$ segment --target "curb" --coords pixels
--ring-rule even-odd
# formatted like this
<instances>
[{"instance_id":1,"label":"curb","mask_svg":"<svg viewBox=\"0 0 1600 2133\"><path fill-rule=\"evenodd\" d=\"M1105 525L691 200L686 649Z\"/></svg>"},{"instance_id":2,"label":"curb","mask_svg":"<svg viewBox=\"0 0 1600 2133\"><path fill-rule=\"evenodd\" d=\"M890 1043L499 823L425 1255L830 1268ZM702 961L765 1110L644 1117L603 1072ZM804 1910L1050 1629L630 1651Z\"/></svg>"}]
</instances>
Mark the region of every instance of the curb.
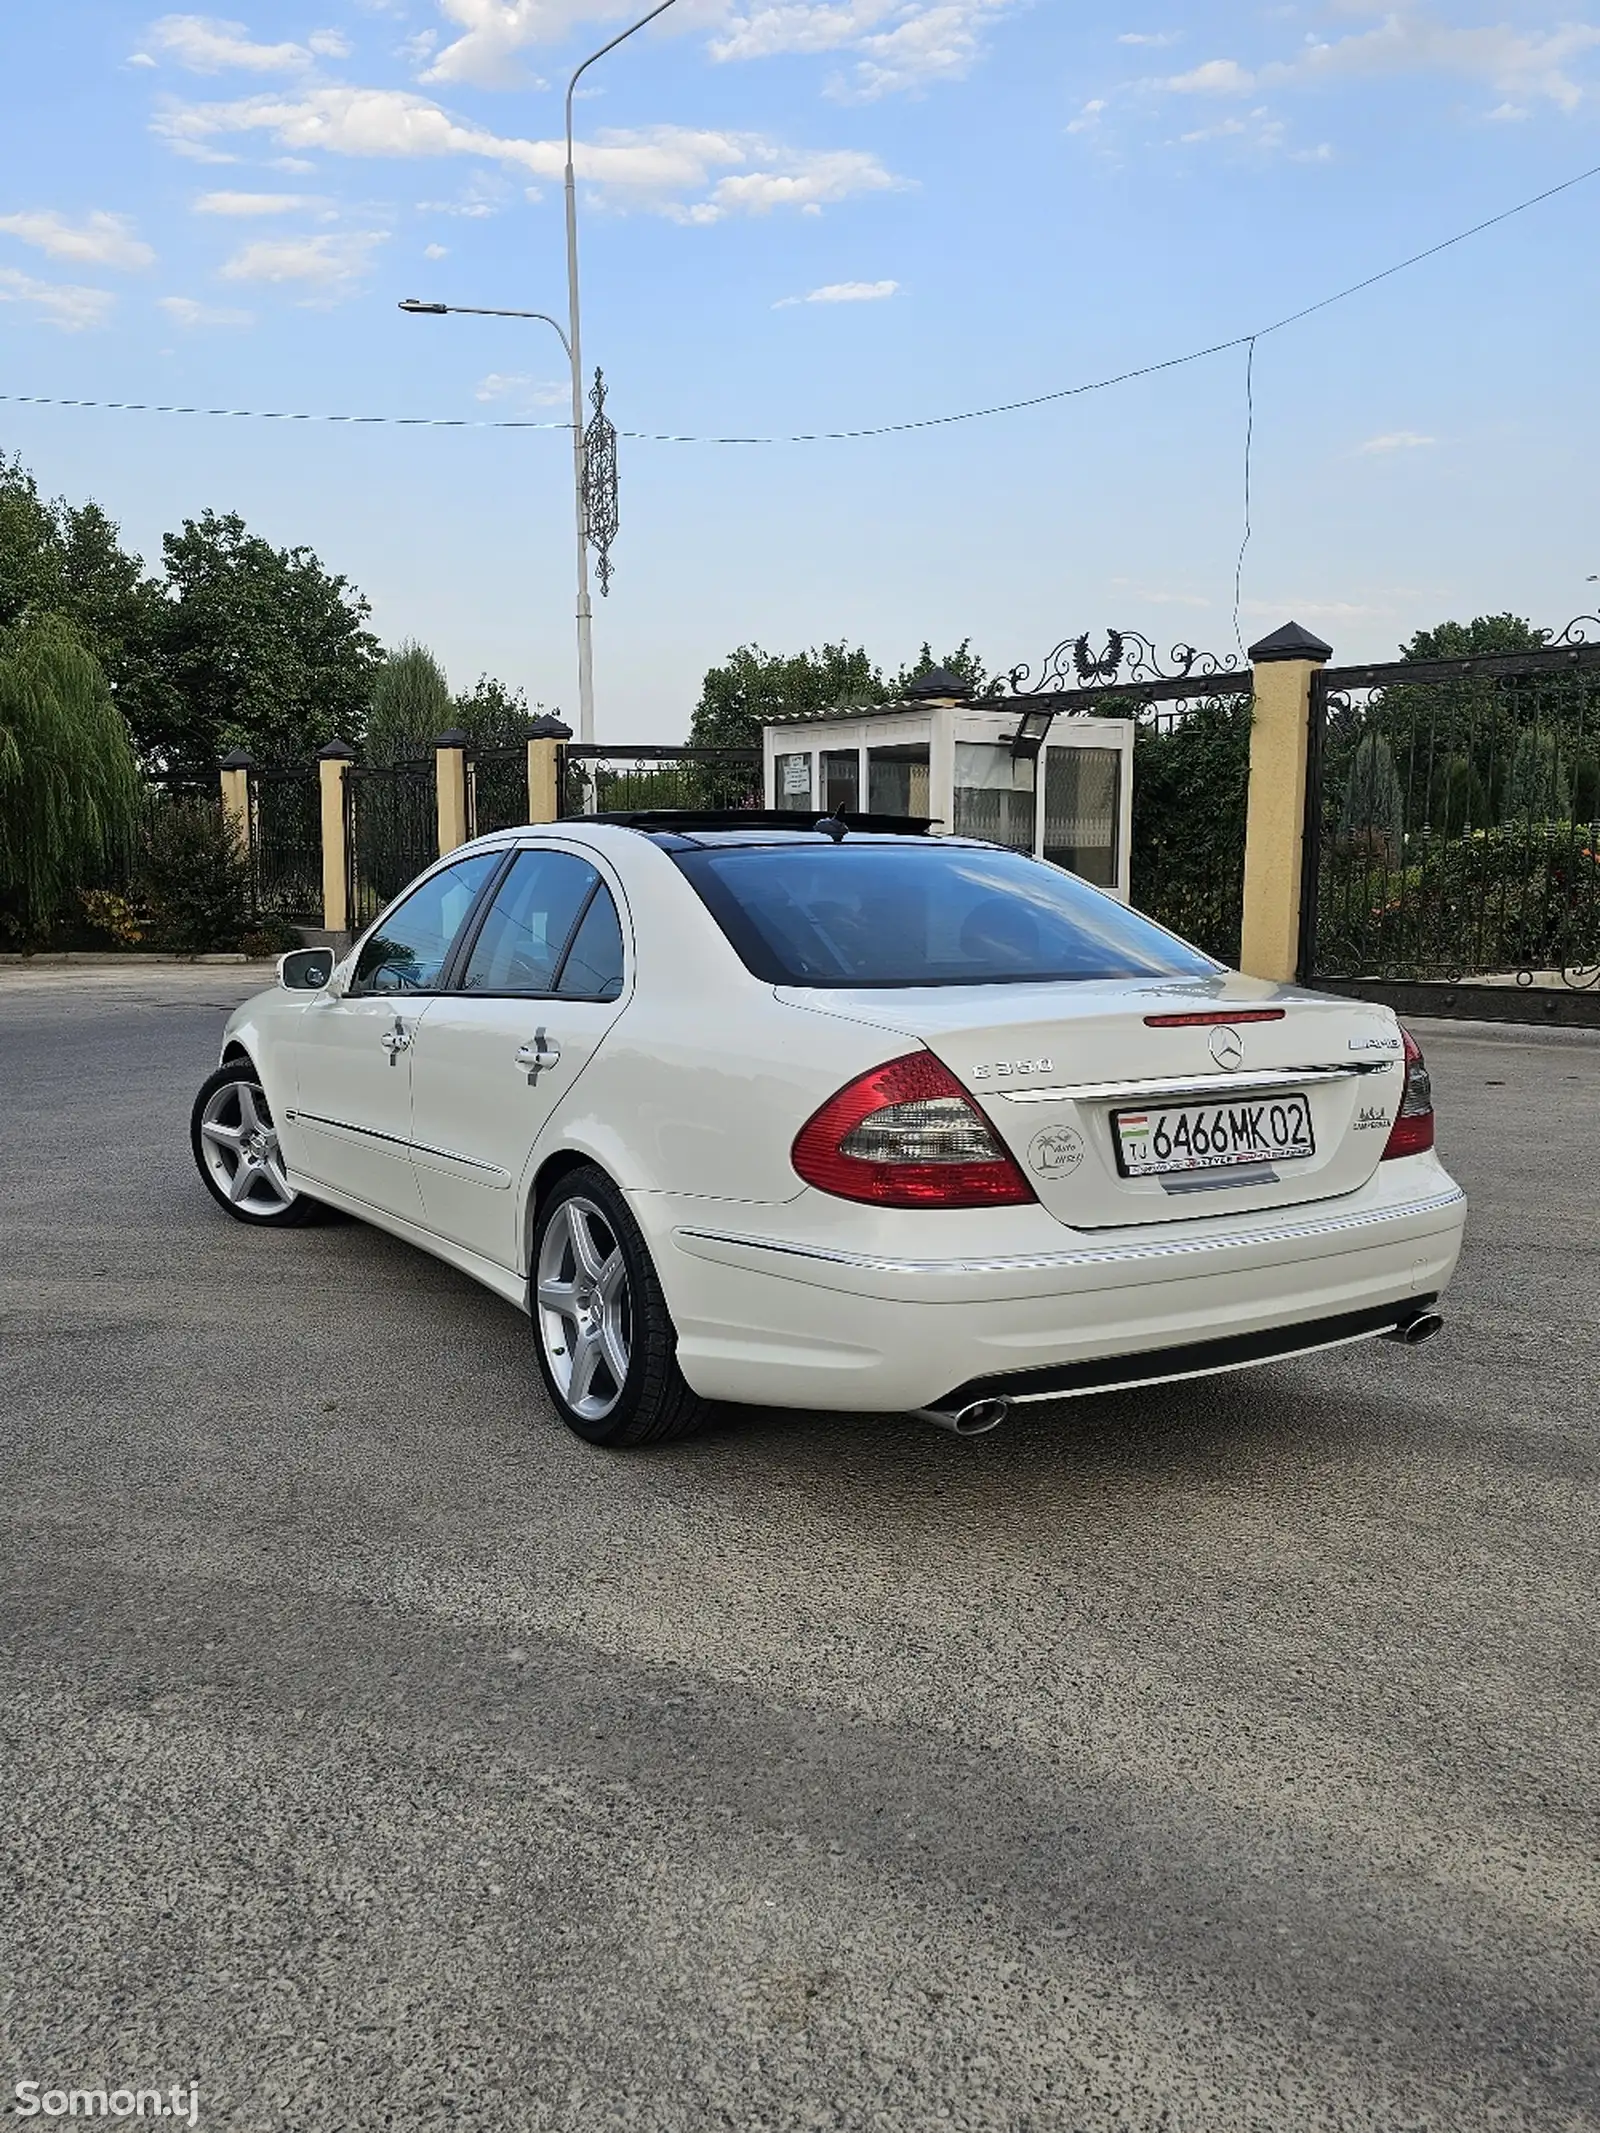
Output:
<instances>
[{"instance_id":1,"label":"curb","mask_svg":"<svg viewBox=\"0 0 1600 2133\"><path fill-rule=\"evenodd\" d=\"M159 965L246 966L253 960L240 952L220 952L189 956L172 953L130 951L123 953L88 951L42 951L37 953L0 952L0 967L19 967L75 965L104 968L119 968ZM255 959L265 968L276 959Z\"/></svg>"}]
</instances>

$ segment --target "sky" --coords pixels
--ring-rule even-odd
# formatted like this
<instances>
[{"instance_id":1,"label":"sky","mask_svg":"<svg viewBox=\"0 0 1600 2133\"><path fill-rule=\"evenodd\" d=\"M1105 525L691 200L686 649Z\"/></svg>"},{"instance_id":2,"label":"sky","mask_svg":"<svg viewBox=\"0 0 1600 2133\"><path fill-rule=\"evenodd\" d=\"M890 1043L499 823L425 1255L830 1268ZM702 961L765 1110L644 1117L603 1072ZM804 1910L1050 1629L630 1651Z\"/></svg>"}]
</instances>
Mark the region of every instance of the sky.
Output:
<instances>
[{"instance_id":1,"label":"sky","mask_svg":"<svg viewBox=\"0 0 1600 2133\"><path fill-rule=\"evenodd\" d=\"M1039 407L841 442L671 442L912 424L1087 384L1253 333L1600 162L1600 21L1575 0L1482 0L1482 6L1030 0L685 0L586 75L576 103L585 368L603 367L620 443L620 521L610 596L594 599L598 737L619 742L681 738L705 668L742 642L780 651L846 637L888 664L969 637L992 671L1040 661L1060 639L1118 628L1227 654L1293 616L1351 661L1381 658L1439 619L1510 609L1555 628L1598 601L1596 340L1600 317L1600 176L1255 345L1250 539L1234 598L1244 519L1247 353L1238 347ZM573 518L563 350L537 321L401 315L399 298L565 312L561 101L571 69L635 16L605 0L267 0L238 15L165 14L121 0L12 1L0 21L0 394L553 425L548 429L351 427L0 404L0 450L19 453L48 493L97 498L147 559L186 516L231 509L279 545L308 544L366 593L383 640L427 642L460 688L487 671L573 713Z\"/></svg>"}]
</instances>

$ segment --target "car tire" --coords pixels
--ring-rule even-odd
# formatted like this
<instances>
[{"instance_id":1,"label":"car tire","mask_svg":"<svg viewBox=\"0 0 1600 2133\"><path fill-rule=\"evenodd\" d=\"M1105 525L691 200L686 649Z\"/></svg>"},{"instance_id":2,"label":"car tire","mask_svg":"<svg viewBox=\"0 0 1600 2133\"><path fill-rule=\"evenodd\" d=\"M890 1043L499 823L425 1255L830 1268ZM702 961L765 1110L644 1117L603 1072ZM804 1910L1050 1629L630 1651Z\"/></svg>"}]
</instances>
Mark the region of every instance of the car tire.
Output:
<instances>
[{"instance_id":1,"label":"car tire","mask_svg":"<svg viewBox=\"0 0 1600 2133\"><path fill-rule=\"evenodd\" d=\"M255 1066L246 1058L227 1061L202 1084L192 1109L190 1137L196 1166L211 1196L233 1218L252 1227L298 1227L326 1219L329 1209L288 1185L271 1110Z\"/></svg>"},{"instance_id":2,"label":"car tire","mask_svg":"<svg viewBox=\"0 0 1600 2133\"><path fill-rule=\"evenodd\" d=\"M599 1167L586 1165L565 1174L537 1210L528 1297L536 1357L547 1392L567 1428L591 1444L614 1448L640 1447L685 1437L703 1422L710 1409L687 1385L676 1363L677 1338L647 1246L621 1192Z\"/></svg>"}]
</instances>

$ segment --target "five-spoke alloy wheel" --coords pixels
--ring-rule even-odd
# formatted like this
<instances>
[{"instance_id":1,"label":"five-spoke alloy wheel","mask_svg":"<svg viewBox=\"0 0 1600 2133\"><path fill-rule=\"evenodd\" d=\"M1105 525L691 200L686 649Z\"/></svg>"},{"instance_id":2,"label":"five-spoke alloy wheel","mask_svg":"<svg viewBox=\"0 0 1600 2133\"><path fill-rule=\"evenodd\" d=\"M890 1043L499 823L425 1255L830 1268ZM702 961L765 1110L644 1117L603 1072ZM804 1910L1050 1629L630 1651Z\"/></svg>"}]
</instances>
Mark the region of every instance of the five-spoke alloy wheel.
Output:
<instances>
[{"instance_id":1,"label":"five-spoke alloy wheel","mask_svg":"<svg viewBox=\"0 0 1600 2133\"><path fill-rule=\"evenodd\" d=\"M191 1120L191 1142L198 1169L212 1195L235 1219L255 1225L296 1226L319 1218L324 1210L289 1185L270 1104L253 1066L246 1059L227 1062L204 1083L196 1099Z\"/></svg>"},{"instance_id":2,"label":"five-spoke alloy wheel","mask_svg":"<svg viewBox=\"0 0 1600 2133\"><path fill-rule=\"evenodd\" d=\"M621 1448L685 1435L703 1419L705 1407L684 1381L676 1362L676 1337L648 1251L622 1194L600 1169L587 1165L568 1172L541 1203L536 1223L529 1303L541 1376L561 1416L575 1433L594 1443Z\"/></svg>"}]
</instances>

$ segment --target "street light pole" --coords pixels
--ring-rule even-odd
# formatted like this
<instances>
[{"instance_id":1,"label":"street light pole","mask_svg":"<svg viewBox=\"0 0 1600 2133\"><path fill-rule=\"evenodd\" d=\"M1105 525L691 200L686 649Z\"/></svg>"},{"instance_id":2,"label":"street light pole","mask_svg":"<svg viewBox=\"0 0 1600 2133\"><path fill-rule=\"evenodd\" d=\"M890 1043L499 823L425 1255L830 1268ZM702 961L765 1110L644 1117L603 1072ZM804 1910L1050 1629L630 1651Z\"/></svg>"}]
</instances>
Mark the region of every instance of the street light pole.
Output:
<instances>
[{"instance_id":1,"label":"street light pole","mask_svg":"<svg viewBox=\"0 0 1600 2133\"><path fill-rule=\"evenodd\" d=\"M582 743L593 744L595 737L592 652L592 617L587 556L588 529L576 200L573 137L573 97L579 79L591 66L675 4L675 0L660 0L660 4L585 59L570 77L565 97L565 207L569 308L568 352L570 364L578 559L577 611L580 735Z\"/></svg>"}]
</instances>

